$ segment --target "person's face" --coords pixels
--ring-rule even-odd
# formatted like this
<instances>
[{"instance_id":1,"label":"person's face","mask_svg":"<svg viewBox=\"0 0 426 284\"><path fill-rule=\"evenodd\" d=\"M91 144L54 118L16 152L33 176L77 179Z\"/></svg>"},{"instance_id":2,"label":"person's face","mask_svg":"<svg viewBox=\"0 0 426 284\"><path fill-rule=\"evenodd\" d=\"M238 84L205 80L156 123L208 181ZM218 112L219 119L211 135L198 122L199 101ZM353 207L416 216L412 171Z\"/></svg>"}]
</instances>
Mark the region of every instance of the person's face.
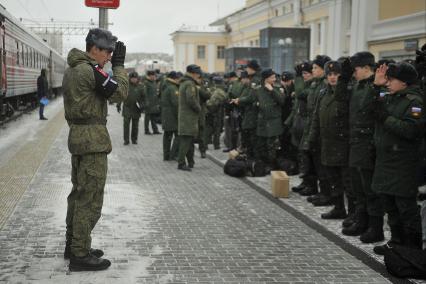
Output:
<instances>
[{"instance_id":1,"label":"person's face","mask_svg":"<svg viewBox=\"0 0 426 284\"><path fill-rule=\"evenodd\" d=\"M285 81L281 80L281 84L286 87L290 86L292 84L293 80L287 80Z\"/></svg>"},{"instance_id":2,"label":"person's face","mask_svg":"<svg viewBox=\"0 0 426 284\"><path fill-rule=\"evenodd\" d=\"M313 77L312 73L306 71L302 71L302 76L304 81L307 81L313 78Z\"/></svg>"},{"instance_id":3,"label":"person's face","mask_svg":"<svg viewBox=\"0 0 426 284\"><path fill-rule=\"evenodd\" d=\"M313 77L318 78L322 77L324 75L324 71L323 68L322 68L316 64L313 64L312 72L313 76Z\"/></svg>"},{"instance_id":4,"label":"person's face","mask_svg":"<svg viewBox=\"0 0 426 284\"><path fill-rule=\"evenodd\" d=\"M386 85L388 89L390 94L394 94L399 91L404 90L407 86L407 84L395 78L389 77L388 76L388 80L386 84Z\"/></svg>"},{"instance_id":5,"label":"person's face","mask_svg":"<svg viewBox=\"0 0 426 284\"><path fill-rule=\"evenodd\" d=\"M151 75L147 77L150 79L148 80L155 81L156 79L156 75Z\"/></svg>"},{"instance_id":6,"label":"person's face","mask_svg":"<svg viewBox=\"0 0 426 284\"><path fill-rule=\"evenodd\" d=\"M99 49L98 47L94 46L93 46L89 53L92 58L98 63L101 68L103 68L107 62L111 60L112 55L112 51L109 51L105 49Z\"/></svg>"},{"instance_id":7,"label":"person's face","mask_svg":"<svg viewBox=\"0 0 426 284\"><path fill-rule=\"evenodd\" d=\"M265 79L265 83L267 83L271 85L273 85L276 81L276 77L274 73L273 75L272 75Z\"/></svg>"},{"instance_id":8,"label":"person's face","mask_svg":"<svg viewBox=\"0 0 426 284\"><path fill-rule=\"evenodd\" d=\"M250 83L250 79L248 78L242 78L241 81L244 85L245 83L245 85Z\"/></svg>"},{"instance_id":9,"label":"person's face","mask_svg":"<svg viewBox=\"0 0 426 284\"><path fill-rule=\"evenodd\" d=\"M137 84L138 82L138 78L136 77L132 77L131 79L130 77L130 82L133 84Z\"/></svg>"},{"instance_id":10,"label":"person's face","mask_svg":"<svg viewBox=\"0 0 426 284\"><path fill-rule=\"evenodd\" d=\"M358 81L366 79L370 76L371 76L372 72L370 68L367 66L358 66L354 68L354 70L353 77Z\"/></svg>"},{"instance_id":11,"label":"person's face","mask_svg":"<svg viewBox=\"0 0 426 284\"><path fill-rule=\"evenodd\" d=\"M200 81L201 77L201 74L195 73L191 73L191 74L194 80L195 79L196 81Z\"/></svg>"},{"instance_id":12,"label":"person's face","mask_svg":"<svg viewBox=\"0 0 426 284\"><path fill-rule=\"evenodd\" d=\"M257 72L253 69L249 67L247 67L246 70L249 75L252 75L256 73Z\"/></svg>"},{"instance_id":13,"label":"person's face","mask_svg":"<svg viewBox=\"0 0 426 284\"><path fill-rule=\"evenodd\" d=\"M329 85L334 86L338 85L337 84L338 78L340 74L334 72L330 72L327 76L327 80Z\"/></svg>"}]
</instances>

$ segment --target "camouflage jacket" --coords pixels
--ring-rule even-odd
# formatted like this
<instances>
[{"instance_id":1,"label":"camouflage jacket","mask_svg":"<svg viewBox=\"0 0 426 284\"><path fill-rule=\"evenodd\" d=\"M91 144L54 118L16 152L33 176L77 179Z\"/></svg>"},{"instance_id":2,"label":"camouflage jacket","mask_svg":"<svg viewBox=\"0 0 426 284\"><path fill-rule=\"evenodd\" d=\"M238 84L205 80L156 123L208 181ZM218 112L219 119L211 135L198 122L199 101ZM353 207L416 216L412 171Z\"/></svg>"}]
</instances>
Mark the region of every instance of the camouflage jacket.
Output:
<instances>
[{"instance_id":1,"label":"camouflage jacket","mask_svg":"<svg viewBox=\"0 0 426 284\"><path fill-rule=\"evenodd\" d=\"M64 76L63 81L65 117L70 127L68 142L69 151L74 155L83 155L89 153L107 153L111 152L112 148L110 137L106 127L107 108L107 99L96 91L95 71L93 66L97 64L86 52L74 48L69 52L67 60L69 66L66 70ZM128 79L127 74L123 67L113 67L114 74L113 79L118 83L118 88L109 99L112 103L118 103L127 97L128 89Z\"/></svg>"}]
</instances>

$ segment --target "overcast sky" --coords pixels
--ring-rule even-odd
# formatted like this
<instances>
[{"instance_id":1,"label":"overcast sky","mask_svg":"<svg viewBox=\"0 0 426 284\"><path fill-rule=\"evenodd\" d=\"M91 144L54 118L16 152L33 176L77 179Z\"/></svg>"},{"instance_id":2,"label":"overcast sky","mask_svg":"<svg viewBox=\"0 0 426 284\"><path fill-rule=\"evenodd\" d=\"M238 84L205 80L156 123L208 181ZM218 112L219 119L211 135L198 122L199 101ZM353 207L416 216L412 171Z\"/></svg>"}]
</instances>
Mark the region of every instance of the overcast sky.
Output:
<instances>
[{"instance_id":1,"label":"overcast sky","mask_svg":"<svg viewBox=\"0 0 426 284\"><path fill-rule=\"evenodd\" d=\"M244 6L245 0L121 0L120 7L116 10L109 10L109 22L113 23L110 29L120 40L124 41L129 52L160 52L173 53L173 45L169 34L179 28L182 24L191 25L207 25L218 18L226 15ZM18 18L32 19L38 21L46 21L52 18L58 21L84 21L88 22L92 19L98 22L98 9L86 7L83 0L0 0L1 4L13 15ZM69 48L75 47L84 48L84 37L73 36L64 38L64 47Z\"/></svg>"}]
</instances>

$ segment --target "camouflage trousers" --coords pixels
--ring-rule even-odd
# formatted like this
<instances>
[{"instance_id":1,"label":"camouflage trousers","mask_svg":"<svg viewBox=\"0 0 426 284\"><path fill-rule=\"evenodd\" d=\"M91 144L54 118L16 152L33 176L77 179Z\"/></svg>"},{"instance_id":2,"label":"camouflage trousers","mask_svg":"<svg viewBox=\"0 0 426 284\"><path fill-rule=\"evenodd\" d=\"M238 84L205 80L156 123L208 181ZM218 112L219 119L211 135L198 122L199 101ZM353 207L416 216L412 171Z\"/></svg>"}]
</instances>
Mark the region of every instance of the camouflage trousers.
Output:
<instances>
[{"instance_id":1,"label":"camouflage trousers","mask_svg":"<svg viewBox=\"0 0 426 284\"><path fill-rule=\"evenodd\" d=\"M91 232L95 226L100 217L103 204L104 188L106 180L107 170L107 153L92 153L83 155L72 155L72 180L73 188L67 199L68 203L66 222L67 229L66 234L67 244L71 243L71 252L76 256L86 256L91 246Z\"/></svg>"}]
</instances>

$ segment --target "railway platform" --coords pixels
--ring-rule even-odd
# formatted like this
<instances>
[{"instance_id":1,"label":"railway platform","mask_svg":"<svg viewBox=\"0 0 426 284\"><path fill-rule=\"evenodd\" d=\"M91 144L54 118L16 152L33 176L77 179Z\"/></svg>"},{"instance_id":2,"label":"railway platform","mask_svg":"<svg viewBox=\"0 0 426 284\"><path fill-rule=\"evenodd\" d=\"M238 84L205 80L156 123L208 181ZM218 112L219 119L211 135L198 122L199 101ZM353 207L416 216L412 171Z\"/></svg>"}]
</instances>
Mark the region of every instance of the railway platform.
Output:
<instances>
[{"instance_id":1,"label":"railway platform","mask_svg":"<svg viewBox=\"0 0 426 284\"><path fill-rule=\"evenodd\" d=\"M66 205L66 198L71 189L70 172L70 155L67 148L68 127L64 119L62 99L58 98L46 108L47 121L39 121L36 112L23 116L0 129L0 283L408 283L389 276L380 260L372 255L370 246L363 246L354 239L344 238L339 233L339 221L319 221L318 215L328 208L316 209L294 194L288 199L274 199L269 195L270 177L238 179L224 175L221 165L226 157L221 151L210 150L208 159L201 159L197 156L194 170L190 172L177 171L175 162L162 161L161 135L139 135L138 145L123 146L122 137L122 118L111 105L108 125L114 148L109 157L109 169L102 216L92 235L94 247L103 249L113 265L107 270L99 272L68 272L68 261L63 259ZM291 184L299 181L292 177Z\"/></svg>"}]
</instances>

